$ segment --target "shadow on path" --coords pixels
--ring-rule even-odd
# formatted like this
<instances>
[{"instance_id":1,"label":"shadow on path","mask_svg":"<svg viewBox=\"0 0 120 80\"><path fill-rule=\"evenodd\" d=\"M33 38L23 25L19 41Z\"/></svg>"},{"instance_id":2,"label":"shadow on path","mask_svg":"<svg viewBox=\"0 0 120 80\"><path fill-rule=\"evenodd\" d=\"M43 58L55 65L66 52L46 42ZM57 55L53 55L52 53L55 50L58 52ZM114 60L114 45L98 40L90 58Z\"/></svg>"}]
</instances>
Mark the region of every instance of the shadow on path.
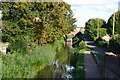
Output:
<instances>
[{"instance_id":1,"label":"shadow on path","mask_svg":"<svg viewBox=\"0 0 120 80\"><path fill-rule=\"evenodd\" d=\"M88 35L84 34L83 33L84 39L89 47L92 48L92 51L96 51L100 54L105 55L105 51L102 49L96 46L93 41L91 41Z\"/></svg>"}]
</instances>

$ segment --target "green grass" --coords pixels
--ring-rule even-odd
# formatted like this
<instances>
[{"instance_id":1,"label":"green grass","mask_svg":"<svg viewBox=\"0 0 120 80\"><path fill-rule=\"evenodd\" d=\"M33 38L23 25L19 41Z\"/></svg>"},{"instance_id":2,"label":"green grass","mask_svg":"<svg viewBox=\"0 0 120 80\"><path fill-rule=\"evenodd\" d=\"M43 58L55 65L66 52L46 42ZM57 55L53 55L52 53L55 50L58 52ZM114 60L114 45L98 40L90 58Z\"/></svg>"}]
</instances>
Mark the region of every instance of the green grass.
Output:
<instances>
[{"instance_id":1,"label":"green grass","mask_svg":"<svg viewBox=\"0 0 120 80\"><path fill-rule=\"evenodd\" d=\"M78 56L78 60L76 66L75 78L85 78L84 63L84 54L82 53L81 52Z\"/></svg>"},{"instance_id":2,"label":"green grass","mask_svg":"<svg viewBox=\"0 0 120 80\"><path fill-rule=\"evenodd\" d=\"M74 48L74 50L71 55L71 65L76 67L74 78L79 79L84 79L85 77L84 63L84 53L83 52L87 50L89 50L89 48L86 48L79 50L79 48Z\"/></svg>"}]
</instances>

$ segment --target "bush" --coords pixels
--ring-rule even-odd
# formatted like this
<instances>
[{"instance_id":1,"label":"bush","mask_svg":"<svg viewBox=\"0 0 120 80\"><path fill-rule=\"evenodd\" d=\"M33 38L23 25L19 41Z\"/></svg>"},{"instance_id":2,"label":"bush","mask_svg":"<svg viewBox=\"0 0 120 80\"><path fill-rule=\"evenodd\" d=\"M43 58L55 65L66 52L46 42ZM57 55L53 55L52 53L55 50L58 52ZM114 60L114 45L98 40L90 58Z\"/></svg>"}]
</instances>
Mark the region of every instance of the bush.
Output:
<instances>
[{"instance_id":1,"label":"bush","mask_svg":"<svg viewBox=\"0 0 120 80\"><path fill-rule=\"evenodd\" d=\"M27 43L23 36L16 36L14 40L10 42L10 44L8 48L8 49L10 52L11 53L26 53L27 49Z\"/></svg>"},{"instance_id":2,"label":"bush","mask_svg":"<svg viewBox=\"0 0 120 80\"><path fill-rule=\"evenodd\" d=\"M110 40L109 47L109 48L113 53L120 54L120 39L117 38L115 39Z\"/></svg>"},{"instance_id":3,"label":"bush","mask_svg":"<svg viewBox=\"0 0 120 80\"><path fill-rule=\"evenodd\" d=\"M62 47L66 45L64 39L62 38L59 40L58 40L55 42L51 44L53 48L56 52L60 52L59 51Z\"/></svg>"},{"instance_id":4,"label":"bush","mask_svg":"<svg viewBox=\"0 0 120 80\"><path fill-rule=\"evenodd\" d=\"M2 65L3 69L2 69L3 71L2 78L34 78L38 71L42 69L45 65L49 65L50 64L54 61L56 51L55 53L55 51L52 47L51 45L47 45L40 47L40 46L34 49L32 53L30 54L23 54L25 55L17 54L4 54L2 55L3 63Z\"/></svg>"},{"instance_id":5,"label":"bush","mask_svg":"<svg viewBox=\"0 0 120 80\"><path fill-rule=\"evenodd\" d=\"M85 49L87 45L85 41L81 41L79 44L79 51L81 49Z\"/></svg>"},{"instance_id":6,"label":"bush","mask_svg":"<svg viewBox=\"0 0 120 80\"><path fill-rule=\"evenodd\" d=\"M103 40L99 37L95 42L96 45L102 48L107 49L107 46L108 42L104 40Z\"/></svg>"},{"instance_id":7,"label":"bush","mask_svg":"<svg viewBox=\"0 0 120 80\"><path fill-rule=\"evenodd\" d=\"M79 46L79 44L83 39L84 41L84 38L81 32L80 32L75 35L76 36L72 38L73 40L73 45L72 45L74 48Z\"/></svg>"}]
</instances>

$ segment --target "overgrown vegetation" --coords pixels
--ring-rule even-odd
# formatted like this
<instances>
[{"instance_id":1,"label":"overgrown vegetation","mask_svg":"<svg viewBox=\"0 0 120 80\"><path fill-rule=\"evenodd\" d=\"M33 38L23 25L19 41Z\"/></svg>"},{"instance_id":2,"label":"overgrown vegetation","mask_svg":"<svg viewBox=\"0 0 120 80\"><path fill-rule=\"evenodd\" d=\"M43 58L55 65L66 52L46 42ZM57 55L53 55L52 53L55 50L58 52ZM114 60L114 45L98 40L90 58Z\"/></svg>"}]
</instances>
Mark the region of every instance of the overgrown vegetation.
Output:
<instances>
[{"instance_id":1,"label":"overgrown vegetation","mask_svg":"<svg viewBox=\"0 0 120 80\"><path fill-rule=\"evenodd\" d=\"M73 49L71 52L71 61L70 61L72 66L74 66L76 68L74 76L74 78L79 79L84 79L85 77L85 72L84 59L84 53L83 52L91 49L87 47L86 44L83 46L83 48L78 47ZM83 42L82 42L83 44L85 43Z\"/></svg>"},{"instance_id":2,"label":"overgrown vegetation","mask_svg":"<svg viewBox=\"0 0 120 80\"><path fill-rule=\"evenodd\" d=\"M80 78L85 78L85 74L84 65L84 56L83 52L87 50L88 48L87 49L87 44L86 44L84 40L83 42L84 39L82 33L80 33L80 32L76 34L73 38L73 47L74 47L71 52L70 56L71 60L70 58L70 64L76 68L74 76L74 78L77 78L75 79L79 78L82 79Z\"/></svg>"},{"instance_id":3,"label":"overgrown vegetation","mask_svg":"<svg viewBox=\"0 0 120 80\"><path fill-rule=\"evenodd\" d=\"M109 50L113 52L113 53L120 54L120 35L114 35L114 37L110 40L109 45Z\"/></svg>"},{"instance_id":4,"label":"overgrown vegetation","mask_svg":"<svg viewBox=\"0 0 120 80\"><path fill-rule=\"evenodd\" d=\"M75 75L76 73L75 78L85 78L85 70L84 66L85 68L84 63L84 53L80 53L78 56L78 60L76 66L76 70Z\"/></svg>"},{"instance_id":5,"label":"overgrown vegetation","mask_svg":"<svg viewBox=\"0 0 120 80\"><path fill-rule=\"evenodd\" d=\"M59 52L60 48L64 46L65 44L63 37L63 35L65 35L67 34L74 29L76 25L74 23L77 21L75 20L77 19L73 18L73 14L69 4L68 4L64 2L2 2L2 12L3 16L2 18L3 22L2 29L2 41L5 42L9 42L10 45L9 46L7 50L7 54L3 54L3 71L2 69L3 74L2 78L34 78L37 72L45 66L46 66L52 63L55 58L56 52Z\"/></svg>"},{"instance_id":6,"label":"overgrown vegetation","mask_svg":"<svg viewBox=\"0 0 120 80\"><path fill-rule=\"evenodd\" d=\"M35 75L36 77L38 71L40 71L43 67L44 69L44 66L51 64L55 59L56 51L57 49L51 45L46 45L44 46L39 46L33 49L33 52L28 54L3 54L2 56L3 62L3 66L2 64L3 69L2 69L3 71L2 78L35 78Z\"/></svg>"}]
</instances>

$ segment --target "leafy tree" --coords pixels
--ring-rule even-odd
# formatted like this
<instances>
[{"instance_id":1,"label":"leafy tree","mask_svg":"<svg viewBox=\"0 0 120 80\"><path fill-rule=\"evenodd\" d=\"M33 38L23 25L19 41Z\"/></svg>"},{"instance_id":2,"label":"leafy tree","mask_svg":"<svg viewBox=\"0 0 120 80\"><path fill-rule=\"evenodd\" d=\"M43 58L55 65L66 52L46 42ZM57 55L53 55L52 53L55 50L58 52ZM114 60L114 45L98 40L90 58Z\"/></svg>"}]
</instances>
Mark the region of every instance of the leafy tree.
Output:
<instances>
[{"instance_id":1,"label":"leafy tree","mask_svg":"<svg viewBox=\"0 0 120 80\"><path fill-rule=\"evenodd\" d=\"M86 26L85 26L85 33L89 34L91 36L91 38L93 38L94 40L97 39L98 37L101 37L101 33L100 32L101 32L100 28L103 28L106 27L106 24L105 21L103 19L95 18L95 19L90 19L86 22ZM106 31L104 30L104 31ZM105 33L105 32L104 33Z\"/></svg>"},{"instance_id":2,"label":"leafy tree","mask_svg":"<svg viewBox=\"0 0 120 80\"><path fill-rule=\"evenodd\" d=\"M100 38L107 35L107 29L105 28L99 28L99 36Z\"/></svg>"},{"instance_id":3,"label":"leafy tree","mask_svg":"<svg viewBox=\"0 0 120 80\"><path fill-rule=\"evenodd\" d=\"M114 14L115 14L115 34L120 34L120 11L116 12L117 13L112 14L111 16L108 20L107 27L109 28L107 30L108 34L112 34L113 26L113 18Z\"/></svg>"},{"instance_id":4,"label":"leafy tree","mask_svg":"<svg viewBox=\"0 0 120 80\"><path fill-rule=\"evenodd\" d=\"M4 2L2 3L3 15L3 20L8 20L16 22L19 27L20 31L21 30L32 28L35 34L35 40L41 45L49 43L52 43L58 39L58 38L63 36L63 35L68 33L75 28L74 22L75 24L76 20L77 19L73 18L72 12L70 8L71 6L64 2L13 2L7 3L9 2ZM40 18L38 19L40 20L36 21L36 17Z\"/></svg>"}]
</instances>

